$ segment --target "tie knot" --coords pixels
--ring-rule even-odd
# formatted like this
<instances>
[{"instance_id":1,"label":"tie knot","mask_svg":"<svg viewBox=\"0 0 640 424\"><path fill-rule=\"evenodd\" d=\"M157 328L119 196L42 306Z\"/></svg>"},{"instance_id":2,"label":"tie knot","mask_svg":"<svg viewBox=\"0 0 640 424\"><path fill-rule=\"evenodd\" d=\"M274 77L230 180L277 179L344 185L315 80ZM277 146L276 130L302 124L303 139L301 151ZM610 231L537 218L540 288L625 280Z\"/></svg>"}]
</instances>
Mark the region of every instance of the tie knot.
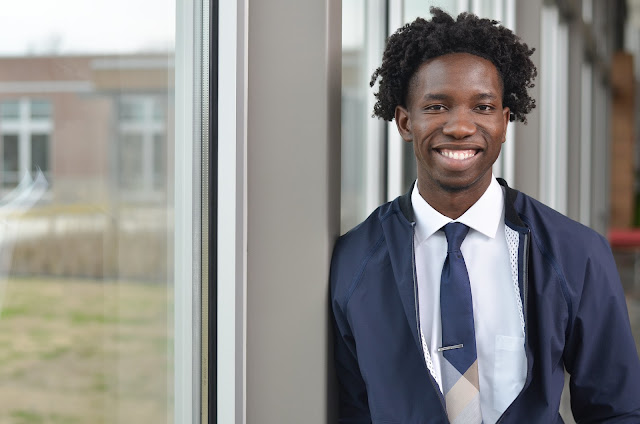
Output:
<instances>
[{"instance_id":1,"label":"tie knot","mask_svg":"<svg viewBox=\"0 0 640 424\"><path fill-rule=\"evenodd\" d=\"M443 227L448 244L448 251L460 251L461 245L469 230L469 227L464 224L457 222L451 222Z\"/></svg>"}]
</instances>

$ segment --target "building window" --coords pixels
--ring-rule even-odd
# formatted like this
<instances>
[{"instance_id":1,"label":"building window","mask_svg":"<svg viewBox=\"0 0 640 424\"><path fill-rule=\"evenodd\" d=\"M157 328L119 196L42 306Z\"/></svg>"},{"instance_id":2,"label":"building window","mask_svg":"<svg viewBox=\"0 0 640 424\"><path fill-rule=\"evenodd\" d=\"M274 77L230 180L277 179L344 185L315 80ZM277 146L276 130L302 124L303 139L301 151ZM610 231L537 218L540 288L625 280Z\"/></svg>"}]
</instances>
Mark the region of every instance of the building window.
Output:
<instances>
[{"instance_id":1,"label":"building window","mask_svg":"<svg viewBox=\"0 0 640 424\"><path fill-rule=\"evenodd\" d=\"M165 164L166 136L165 112L162 99L154 96L144 96L127 96L120 99L118 112L119 126L118 183L120 188L127 192L160 192L164 187L166 168Z\"/></svg>"},{"instance_id":2,"label":"building window","mask_svg":"<svg viewBox=\"0 0 640 424\"><path fill-rule=\"evenodd\" d=\"M52 105L49 100L39 99L22 98L18 99L7 100L0 102L0 129L2 144L1 148L2 160L1 181L4 188L12 188L17 186L21 179L29 173L33 178L38 172L42 172L46 178L50 181L50 151L51 135L53 127L52 118Z\"/></svg>"}]
</instances>

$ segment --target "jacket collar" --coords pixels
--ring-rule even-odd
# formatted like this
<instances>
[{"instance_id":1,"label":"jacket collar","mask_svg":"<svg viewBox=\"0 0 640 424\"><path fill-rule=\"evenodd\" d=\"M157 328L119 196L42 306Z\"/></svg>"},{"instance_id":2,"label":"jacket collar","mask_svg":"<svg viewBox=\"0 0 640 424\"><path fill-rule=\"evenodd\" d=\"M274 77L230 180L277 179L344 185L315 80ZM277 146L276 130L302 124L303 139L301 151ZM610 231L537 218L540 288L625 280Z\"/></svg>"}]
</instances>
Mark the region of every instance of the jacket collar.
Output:
<instances>
[{"instance_id":1,"label":"jacket collar","mask_svg":"<svg viewBox=\"0 0 640 424\"><path fill-rule=\"evenodd\" d=\"M503 189L505 197L505 223L511 227L517 229L527 228L526 226L519 216L514 205L519 193L520 192L509 187L505 180L501 178L496 179ZM402 213L409 222L415 222L415 218L411 199L411 195L415 181L413 182L407 192L398 199L400 209Z\"/></svg>"},{"instance_id":2,"label":"jacket collar","mask_svg":"<svg viewBox=\"0 0 640 424\"><path fill-rule=\"evenodd\" d=\"M413 208L411 200L411 195L414 186L416 182L414 181L411 185L408 191L403 195L398 198L399 203L399 207L402 213L409 222L414 223L415 219Z\"/></svg>"}]
</instances>

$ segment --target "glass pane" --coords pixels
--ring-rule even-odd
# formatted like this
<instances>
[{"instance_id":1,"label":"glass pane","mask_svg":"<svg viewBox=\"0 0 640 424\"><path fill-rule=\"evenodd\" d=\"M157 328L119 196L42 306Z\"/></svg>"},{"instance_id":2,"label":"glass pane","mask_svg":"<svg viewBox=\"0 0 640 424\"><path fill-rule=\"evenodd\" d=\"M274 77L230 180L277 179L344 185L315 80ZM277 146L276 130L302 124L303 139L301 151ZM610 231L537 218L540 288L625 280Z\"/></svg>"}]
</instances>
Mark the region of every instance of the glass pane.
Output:
<instances>
[{"instance_id":1,"label":"glass pane","mask_svg":"<svg viewBox=\"0 0 640 424\"><path fill-rule=\"evenodd\" d=\"M494 18L496 17L497 10L494 10L495 2L493 0L489 1L480 1L478 5L478 10L474 10L475 14L481 17Z\"/></svg>"},{"instance_id":2,"label":"glass pane","mask_svg":"<svg viewBox=\"0 0 640 424\"><path fill-rule=\"evenodd\" d=\"M377 13L384 15L384 8L370 13L367 8L374 7L379 3L360 0L344 0L342 4L343 19L342 24L342 108L341 215L341 231L345 232L357 224L371 212L367 196L375 197L370 193L382 192L383 181L372 176L371 169L379 170L377 164L370 163L369 158L377 156L369 153L377 150L379 134L369 126L372 111L367 102L373 98L373 93L368 84L373 70L371 66L382 54L382 34L377 32L372 37L367 36L380 22L368 22L365 16L373 16ZM381 35L378 40L375 35Z\"/></svg>"},{"instance_id":3,"label":"glass pane","mask_svg":"<svg viewBox=\"0 0 640 424\"><path fill-rule=\"evenodd\" d=\"M62 1L34 0L3 7L0 29L0 140L2 144L2 166L0 194L0 423L82 423L113 424L174 422L174 275L173 167L164 162L171 158L157 156L154 146L161 144L163 150L174 150L174 133L165 122L174 119L174 51L178 2L171 0L124 0ZM148 99L153 99L159 112L154 112Z\"/></svg>"},{"instance_id":4,"label":"glass pane","mask_svg":"<svg viewBox=\"0 0 640 424\"><path fill-rule=\"evenodd\" d=\"M51 103L46 100L32 100L30 104L30 113L32 119L47 119L51 118L52 110Z\"/></svg>"},{"instance_id":5,"label":"glass pane","mask_svg":"<svg viewBox=\"0 0 640 424\"><path fill-rule=\"evenodd\" d=\"M46 174L49 170L49 136L46 134L33 134L31 137L31 171L35 173L39 170Z\"/></svg>"},{"instance_id":6,"label":"glass pane","mask_svg":"<svg viewBox=\"0 0 640 424\"><path fill-rule=\"evenodd\" d=\"M4 186L15 186L18 182L19 176L18 171L19 167L18 163L18 135L11 135L7 134L2 136L3 144L2 143L3 165L3 171L2 180Z\"/></svg>"},{"instance_id":7,"label":"glass pane","mask_svg":"<svg viewBox=\"0 0 640 424\"><path fill-rule=\"evenodd\" d=\"M428 20L430 17L429 9L432 5L438 7L451 14L456 15L460 12L457 9L459 1L455 0L430 0L426 1L422 0L404 0L404 17L405 23L411 22L418 17L421 17Z\"/></svg>"},{"instance_id":8,"label":"glass pane","mask_svg":"<svg viewBox=\"0 0 640 424\"><path fill-rule=\"evenodd\" d=\"M164 177L166 173L165 158L165 141L163 135L159 134L155 134L153 137L153 188L160 188L164 183Z\"/></svg>"},{"instance_id":9,"label":"glass pane","mask_svg":"<svg viewBox=\"0 0 640 424\"><path fill-rule=\"evenodd\" d=\"M142 178L143 160L143 140L141 134L124 134L121 138L119 163L120 169L118 174L120 178L120 187L124 189L141 189L143 184Z\"/></svg>"},{"instance_id":10,"label":"glass pane","mask_svg":"<svg viewBox=\"0 0 640 424\"><path fill-rule=\"evenodd\" d=\"M156 101L155 100L152 104L153 107L152 116L153 121L162 122L164 122L165 118L165 114L164 105L163 105Z\"/></svg>"},{"instance_id":11,"label":"glass pane","mask_svg":"<svg viewBox=\"0 0 640 424\"><path fill-rule=\"evenodd\" d=\"M14 120L19 118L19 102L16 100L7 100L0 103L0 117L5 120Z\"/></svg>"},{"instance_id":12,"label":"glass pane","mask_svg":"<svg viewBox=\"0 0 640 424\"><path fill-rule=\"evenodd\" d=\"M145 117L144 103L137 99L135 100L131 99L129 100L123 100L120 106L120 115L119 117L121 121L129 122L139 122L144 121Z\"/></svg>"}]
</instances>

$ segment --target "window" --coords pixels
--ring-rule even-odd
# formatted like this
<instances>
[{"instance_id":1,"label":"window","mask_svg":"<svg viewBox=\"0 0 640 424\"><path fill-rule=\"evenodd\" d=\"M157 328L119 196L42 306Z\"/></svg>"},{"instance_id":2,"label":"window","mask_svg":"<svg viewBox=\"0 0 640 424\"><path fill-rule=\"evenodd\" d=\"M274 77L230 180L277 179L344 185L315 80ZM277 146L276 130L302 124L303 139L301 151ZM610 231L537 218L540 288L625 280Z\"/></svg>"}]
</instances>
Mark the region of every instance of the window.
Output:
<instances>
[{"instance_id":1,"label":"window","mask_svg":"<svg viewBox=\"0 0 640 424\"><path fill-rule=\"evenodd\" d=\"M133 197L139 197L141 193L156 192L164 188L165 156L165 133L166 129L162 99L156 96L141 96L124 96L119 103L119 142L118 146L119 187L126 192L135 193Z\"/></svg>"},{"instance_id":2,"label":"window","mask_svg":"<svg viewBox=\"0 0 640 424\"><path fill-rule=\"evenodd\" d=\"M32 100L30 106L30 113L31 119L36 120L44 120L51 119L52 112L51 109L51 104L49 101L37 100Z\"/></svg>"},{"instance_id":3,"label":"window","mask_svg":"<svg viewBox=\"0 0 640 424\"><path fill-rule=\"evenodd\" d=\"M386 30L384 6L382 1L345 0L343 4L342 65L342 171L341 231L345 232L356 224L384 199L385 189L385 179L384 154L386 134L385 123L370 118L375 100L369 82L372 73L381 60Z\"/></svg>"},{"instance_id":4,"label":"window","mask_svg":"<svg viewBox=\"0 0 640 424\"><path fill-rule=\"evenodd\" d=\"M100 0L74 3L74 7L51 8L46 0L15 2L3 11L3 19L12 23L28 20L37 31L16 32L16 26L0 25L0 244L0 423L190 423L204 414L200 411L200 296L198 272L202 258L193 253L202 229L192 222L204 203L193 187L199 188L201 115L191 110L202 102L201 58L205 33L200 24L208 21L201 3L166 0Z\"/></svg>"},{"instance_id":5,"label":"window","mask_svg":"<svg viewBox=\"0 0 640 424\"><path fill-rule=\"evenodd\" d=\"M21 179L29 174L33 178L38 172L42 172L48 181L50 177L50 159L49 155L51 134L53 130L52 113L52 106L49 100L25 98L17 100L7 100L0 102L1 118L0 131L2 135L2 151L3 157L2 186L6 188L12 188L18 185Z\"/></svg>"},{"instance_id":6,"label":"window","mask_svg":"<svg viewBox=\"0 0 640 424\"><path fill-rule=\"evenodd\" d=\"M4 173L3 184L8 187L16 186L19 180L18 139L18 135L11 135L3 135L2 139L3 143L3 169Z\"/></svg>"},{"instance_id":7,"label":"window","mask_svg":"<svg viewBox=\"0 0 640 424\"><path fill-rule=\"evenodd\" d=\"M19 102L15 100L11 100L9 101L5 101L0 104L0 117L4 120L18 120L20 115L19 110Z\"/></svg>"}]
</instances>

